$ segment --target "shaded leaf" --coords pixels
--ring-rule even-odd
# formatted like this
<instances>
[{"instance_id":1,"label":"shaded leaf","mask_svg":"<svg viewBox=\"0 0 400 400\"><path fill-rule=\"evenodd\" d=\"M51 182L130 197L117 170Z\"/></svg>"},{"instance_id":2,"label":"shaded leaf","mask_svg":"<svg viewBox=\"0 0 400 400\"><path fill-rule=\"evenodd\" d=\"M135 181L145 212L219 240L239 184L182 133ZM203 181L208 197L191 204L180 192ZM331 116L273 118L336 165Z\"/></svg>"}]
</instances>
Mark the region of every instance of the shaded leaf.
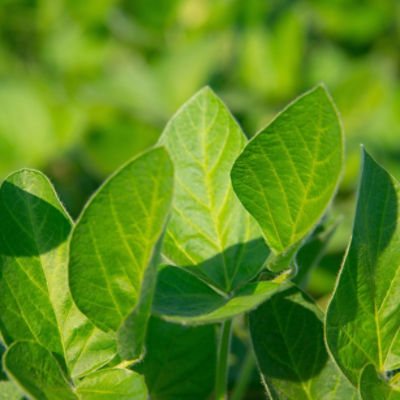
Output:
<instances>
[{"instance_id":1,"label":"shaded leaf","mask_svg":"<svg viewBox=\"0 0 400 400\"><path fill-rule=\"evenodd\" d=\"M250 332L259 368L271 399L288 400L357 399L356 391L329 358L324 342L323 323L323 313L312 300L296 287L292 287L273 296L250 314Z\"/></svg>"},{"instance_id":2,"label":"shaded leaf","mask_svg":"<svg viewBox=\"0 0 400 400\"><path fill-rule=\"evenodd\" d=\"M173 167L166 151L162 148L155 148L132 160L109 178L90 200L79 219L72 233L70 252L69 279L72 294L77 305L94 324L105 331L116 331L137 303L142 285L143 274L150 260L153 248L161 233L169 211L173 184Z\"/></svg>"},{"instance_id":3,"label":"shaded leaf","mask_svg":"<svg viewBox=\"0 0 400 400\"><path fill-rule=\"evenodd\" d=\"M210 325L195 327L189 327L171 323L152 317L150 321L146 341L146 355L142 363L133 367L144 374L151 398L155 400L204 400L210 395L213 389L215 377L216 351L216 336L215 327Z\"/></svg>"},{"instance_id":4,"label":"shaded leaf","mask_svg":"<svg viewBox=\"0 0 400 400\"><path fill-rule=\"evenodd\" d=\"M232 172L232 181L234 189L242 203L258 222L271 249L278 253L282 253L304 238L322 216L336 189L342 168L343 150L343 140L337 112L326 90L321 86L317 86L293 102L266 127L250 141L235 163Z\"/></svg>"},{"instance_id":5,"label":"shaded leaf","mask_svg":"<svg viewBox=\"0 0 400 400\"><path fill-rule=\"evenodd\" d=\"M153 312L168 320L195 324L200 323L211 323L221 321L249 311L257 306L278 291L285 287L283 283L270 281L251 282L234 291L229 295L218 292L191 274L179 268L171 266L166 266L159 272L153 307Z\"/></svg>"},{"instance_id":6,"label":"shaded leaf","mask_svg":"<svg viewBox=\"0 0 400 400\"><path fill-rule=\"evenodd\" d=\"M400 226L399 222L400 184L372 159L368 154L364 151L361 182L359 190L357 207L351 244L339 277L336 289L328 309L326 323L326 335L328 345L340 368L356 386L363 367L371 363L382 374L399 366L400 358L400 265Z\"/></svg>"},{"instance_id":7,"label":"shaded leaf","mask_svg":"<svg viewBox=\"0 0 400 400\"><path fill-rule=\"evenodd\" d=\"M171 263L190 269L193 273L220 289L227 292L254 277L261 268L268 254L267 247L260 237L261 233L256 224L237 199L232 189L229 175L233 163L245 144L245 136L225 105L209 88L204 88L188 101L175 115L168 124L160 139L160 143L166 146L170 153L176 169L176 187L173 204L173 209L166 234L164 249L164 254Z\"/></svg>"},{"instance_id":8,"label":"shaded leaf","mask_svg":"<svg viewBox=\"0 0 400 400\"><path fill-rule=\"evenodd\" d=\"M396 388L389 385L389 384L383 377L379 375L372 364L368 364L363 370L361 375L360 384L360 392L362 400L400 400L400 388Z\"/></svg>"}]
</instances>

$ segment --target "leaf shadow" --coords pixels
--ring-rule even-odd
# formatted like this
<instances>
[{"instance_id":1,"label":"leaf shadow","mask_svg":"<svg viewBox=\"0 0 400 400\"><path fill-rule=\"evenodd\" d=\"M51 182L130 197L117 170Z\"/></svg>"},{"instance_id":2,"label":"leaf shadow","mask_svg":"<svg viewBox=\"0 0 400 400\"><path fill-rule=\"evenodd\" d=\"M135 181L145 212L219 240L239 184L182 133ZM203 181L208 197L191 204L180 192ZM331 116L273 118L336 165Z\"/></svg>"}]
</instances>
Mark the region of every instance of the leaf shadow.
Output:
<instances>
[{"instance_id":1,"label":"leaf shadow","mask_svg":"<svg viewBox=\"0 0 400 400\"><path fill-rule=\"evenodd\" d=\"M1 185L0 192L0 255L19 257L37 256L46 253L55 248L67 239L71 229L71 223L68 218L63 212L44 200L35 195L30 193L7 181Z\"/></svg>"}]
</instances>

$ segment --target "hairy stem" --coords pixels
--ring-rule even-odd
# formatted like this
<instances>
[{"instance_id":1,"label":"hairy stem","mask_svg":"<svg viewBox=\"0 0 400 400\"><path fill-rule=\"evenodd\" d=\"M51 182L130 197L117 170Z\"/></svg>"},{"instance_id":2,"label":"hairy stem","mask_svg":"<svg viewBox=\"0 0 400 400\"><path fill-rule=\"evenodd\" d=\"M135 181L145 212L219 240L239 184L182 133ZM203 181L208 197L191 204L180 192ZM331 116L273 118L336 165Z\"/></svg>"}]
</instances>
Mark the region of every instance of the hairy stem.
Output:
<instances>
[{"instance_id":1,"label":"hairy stem","mask_svg":"<svg viewBox=\"0 0 400 400\"><path fill-rule=\"evenodd\" d=\"M227 385L228 367L228 357L230 352L230 348L232 327L232 318L222 323L220 330L220 335L218 347L217 360L216 380L215 389L215 400L226 400Z\"/></svg>"}]
</instances>

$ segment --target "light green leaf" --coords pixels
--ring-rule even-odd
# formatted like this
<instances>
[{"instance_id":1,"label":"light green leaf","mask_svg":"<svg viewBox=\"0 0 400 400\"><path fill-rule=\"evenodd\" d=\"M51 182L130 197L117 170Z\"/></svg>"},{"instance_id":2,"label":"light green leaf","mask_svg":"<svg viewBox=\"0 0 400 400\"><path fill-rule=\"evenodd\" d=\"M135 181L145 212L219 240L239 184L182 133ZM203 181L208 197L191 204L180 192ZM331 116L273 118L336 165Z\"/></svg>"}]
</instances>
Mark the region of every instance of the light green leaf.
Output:
<instances>
[{"instance_id":1,"label":"light green leaf","mask_svg":"<svg viewBox=\"0 0 400 400\"><path fill-rule=\"evenodd\" d=\"M22 400L23 398L23 394L22 392L14 382L10 381L0 381L0 400Z\"/></svg>"},{"instance_id":2,"label":"light green leaf","mask_svg":"<svg viewBox=\"0 0 400 400\"><path fill-rule=\"evenodd\" d=\"M341 369L356 386L357 382L364 366L371 363L381 374L400 365L400 235L399 211L400 207L400 184L370 157L367 153L363 151L363 166L356 213L351 244L339 277L336 289L328 309L326 323L326 334L328 346Z\"/></svg>"},{"instance_id":3,"label":"light green leaf","mask_svg":"<svg viewBox=\"0 0 400 400\"><path fill-rule=\"evenodd\" d=\"M252 218L244 209L233 192L230 180L230 171L235 160L245 145L245 136L225 105L209 88L204 88L188 101L175 115L168 124L160 139L160 143L166 146L170 153L176 169L176 187L173 204L173 210L166 234L164 249L164 254L169 261L177 266L187 268L200 277L223 291L228 292L254 277L261 268L268 254L267 248L261 237L261 232Z\"/></svg>"},{"instance_id":4,"label":"light green leaf","mask_svg":"<svg viewBox=\"0 0 400 400\"><path fill-rule=\"evenodd\" d=\"M151 150L134 159L124 166L108 179L87 204L72 233L70 252L69 277L71 292L76 303L83 313L97 326L106 331L116 331L137 303L142 285L143 275L152 255L153 248L161 233L169 212L173 185L173 167L168 155L164 148L159 147Z\"/></svg>"},{"instance_id":5,"label":"light green leaf","mask_svg":"<svg viewBox=\"0 0 400 400\"><path fill-rule=\"evenodd\" d=\"M153 305L153 312L158 315L168 320L184 323L190 323L194 324L219 322L224 320L249 311L257 306L278 291L284 289L285 285L280 282L269 281L251 282L232 292L228 295L216 291L211 287L197 278L193 275L179 268L171 266L165 266L159 272Z\"/></svg>"},{"instance_id":6,"label":"light green leaf","mask_svg":"<svg viewBox=\"0 0 400 400\"><path fill-rule=\"evenodd\" d=\"M7 373L31 396L37 400L77 400L78 398L74 393L70 384L64 375L62 369L54 356L47 349L35 342L21 341L11 345L5 354L3 362Z\"/></svg>"},{"instance_id":7,"label":"light green leaf","mask_svg":"<svg viewBox=\"0 0 400 400\"><path fill-rule=\"evenodd\" d=\"M76 391L80 400L147 400L147 390L142 376L130 370L118 368L111 368L109 369L102 369L85 377L83 380L78 383Z\"/></svg>"},{"instance_id":8,"label":"light green leaf","mask_svg":"<svg viewBox=\"0 0 400 400\"><path fill-rule=\"evenodd\" d=\"M232 182L234 190L245 207L257 220L271 249L278 254L287 250L305 237L322 216L336 189L342 168L343 152L343 138L337 112L330 97L323 86L317 86L293 102L266 127L250 141L235 163L232 172Z\"/></svg>"},{"instance_id":9,"label":"light green leaf","mask_svg":"<svg viewBox=\"0 0 400 400\"><path fill-rule=\"evenodd\" d=\"M312 300L296 287L292 287L273 296L250 314L250 328L251 336L260 371L264 382L272 400L332 400L357 399L356 391L341 373L330 359L325 347L323 328L323 313Z\"/></svg>"},{"instance_id":10,"label":"light green leaf","mask_svg":"<svg viewBox=\"0 0 400 400\"><path fill-rule=\"evenodd\" d=\"M372 364L368 364L363 370L361 375L360 384L360 392L362 400L400 400L400 388L393 387L381 376L377 372L375 368Z\"/></svg>"},{"instance_id":11,"label":"light green leaf","mask_svg":"<svg viewBox=\"0 0 400 400\"><path fill-rule=\"evenodd\" d=\"M134 366L135 370L144 374L147 386L152 400L203 400L208 398L213 389L215 379L216 357L216 336L215 327L211 325L195 327L189 327L171 323L152 317L150 321L146 341L146 354L142 363Z\"/></svg>"},{"instance_id":12,"label":"light green leaf","mask_svg":"<svg viewBox=\"0 0 400 400\"><path fill-rule=\"evenodd\" d=\"M67 275L68 239L72 224L71 220L63 208L52 186L46 177L38 171L24 169L11 174L0 186L0 224L8 229L0 230L0 260L1 264L0 285L0 330L7 346L18 340L33 340L64 359L72 374L76 372L82 373L102 365L115 355L115 340L97 329L79 311L74 304L69 292ZM94 347L97 351L91 352Z\"/></svg>"}]
</instances>

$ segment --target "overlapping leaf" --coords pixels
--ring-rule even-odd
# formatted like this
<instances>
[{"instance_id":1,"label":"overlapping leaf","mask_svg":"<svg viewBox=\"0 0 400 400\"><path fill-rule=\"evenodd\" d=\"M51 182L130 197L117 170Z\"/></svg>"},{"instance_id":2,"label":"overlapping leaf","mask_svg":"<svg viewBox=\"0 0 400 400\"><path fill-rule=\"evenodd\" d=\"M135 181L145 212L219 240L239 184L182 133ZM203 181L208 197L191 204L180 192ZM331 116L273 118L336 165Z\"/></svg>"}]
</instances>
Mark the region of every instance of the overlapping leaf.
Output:
<instances>
[{"instance_id":1,"label":"overlapping leaf","mask_svg":"<svg viewBox=\"0 0 400 400\"><path fill-rule=\"evenodd\" d=\"M153 249L161 233L169 211L172 194L173 180L173 167L165 148L158 147L149 151L131 161L110 178L96 193L83 212L76 225L71 238L69 276L71 292L78 306L96 326L106 331L116 331L137 303L140 295L144 273L152 257Z\"/></svg>"},{"instance_id":2,"label":"overlapping leaf","mask_svg":"<svg viewBox=\"0 0 400 400\"><path fill-rule=\"evenodd\" d=\"M311 299L298 289L293 286L284 291L277 293L250 314L250 331L259 368L271 399L276 400L317 400L328 399L332 400L357 399L356 391L329 358L325 346L323 334L323 314Z\"/></svg>"},{"instance_id":3,"label":"overlapping leaf","mask_svg":"<svg viewBox=\"0 0 400 400\"><path fill-rule=\"evenodd\" d=\"M210 323L222 321L243 313L247 312L256 307L279 290L281 290L286 286L279 281L270 281L250 282L228 295L216 291L211 287L184 270L170 266L166 266L159 273L153 306L153 312L169 320L184 323Z\"/></svg>"},{"instance_id":4,"label":"overlapping leaf","mask_svg":"<svg viewBox=\"0 0 400 400\"><path fill-rule=\"evenodd\" d=\"M368 364L364 369L361 375L360 382L360 392L362 400L400 400L400 387L390 386L385 377L380 375L372 364Z\"/></svg>"},{"instance_id":5,"label":"overlapping leaf","mask_svg":"<svg viewBox=\"0 0 400 400\"><path fill-rule=\"evenodd\" d=\"M343 137L336 110L324 87L319 86L297 99L263 130L250 141L235 163L232 172L232 181L234 190L242 203L258 222L271 249L278 254L285 252L305 237L322 216L336 189L342 167L343 151Z\"/></svg>"},{"instance_id":6,"label":"overlapping leaf","mask_svg":"<svg viewBox=\"0 0 400 400\"><path fill-rule=\"evenodd\" d=\"M173 210L166 234L164 252L167 259L178 266L188 268L195 274L221 290L228 292L251 279L261 268L268 254L267 248L260 236L261 232L252 218L245 210L234 194L230 180L230 171L235 160L245 145L245 136L225 105L209 88L204 88L186 103L169 122L160 139L160 143L166 146L170 153L176 169L176 187L173 204Z\"/></svg>"},{"instance_id":7,"label":"overlapping leaf","mask_svg":"<svg viewBox=\"0 0 400 400\"><path fill-rule=\"evenodd\" d=\"M25 169L13 173L2 184L0 190L0 224L7 229L0 229L0 260L1 264L0 285L0 330L6 344L9 345L18 340L33 340L59 356L65 363L72 375L78 375L100 366L112 358L115 353L115 342L112 337L100 331L79 312L72 300L68 287L67 271L68 249L68 237L72 223L58 199L53 188L45 176L37 171Z\"/></svg>"},{"instance_id":8,"label":"overlapping leaf","mask_svg":"<svg viewBox=\"0 0 400 400\"><path fill-rule=\"evenodd\" d=\"M361 182L351 244L342 269L334 295L328 309L326 324L326 336L329 347L339 366L352 382L357 386L363 366L371 363L383 377L386 371L390 371L400 366L400 226L399 220L400 198L400 184L372 159L368 154L364 151Z\"/></svg>"}]
</instances>

